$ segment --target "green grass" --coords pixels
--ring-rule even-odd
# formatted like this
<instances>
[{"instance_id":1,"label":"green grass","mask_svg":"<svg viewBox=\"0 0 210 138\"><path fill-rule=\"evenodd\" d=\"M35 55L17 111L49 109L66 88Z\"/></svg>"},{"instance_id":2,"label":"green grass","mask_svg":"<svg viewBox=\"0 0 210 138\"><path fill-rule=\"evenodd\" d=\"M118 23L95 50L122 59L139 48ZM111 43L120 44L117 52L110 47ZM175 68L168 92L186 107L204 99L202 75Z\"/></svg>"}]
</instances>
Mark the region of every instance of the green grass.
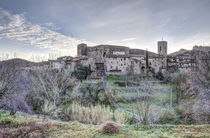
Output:
<instances>
[{"instance_id":1,"label":"green grass","mask_svg":"<svg viewBox=\"0 0 210 138\"><path fill-rule=\"evenodd\" d=\"M122 76L120 75L110 75L108 76L107 77L107 81L109 82L122 81L121 77L122 79Z\"/></svg>"},{"instance_id":2,"label":"green grass","mask_svg":"<svg viewBox=\"0 0 210 138\"><path fill-rule=\"evenodd\" d=\"M168 137L172 138L179 137L210 137L210 125L177 125L179 126L173 125L149 125L151 126L145 125L147 126L141 125L122 125L120 130L118 133L111 135L105 134L103 133L100 125L88 125L76 122L64 122L60 121L48 120L47 121L40 118L38 119L34 117L29 121L27 118L20 116L22 115L11 116L7 114L8 115L4 115L4 117L12 118L14 120L9 124L14 127L9 126L4 124L0 124L1 127L0 132L1 130L5 130L8 132L12 132L16 133L20 132L16 130L21 130L21 128L25 128L24 131L20 131L21 132L28 131L27 136L47 137L60 138L89 138L93 137L98 138L146 138ZM33 126L30 127L26 125L22 126L20 125L26 122L30 121L35 121L38 122L39 126L38 128L34 129ZM40 127L43 125L41 124L46 125L47 123L52 125L49 126L51 127ZM12 123L17 123L15 122L19 122L19 126L20 126L22 127L16 128L17 126ZM32 129L29 132L28 129Z\"/></svg>"}]
</instances>

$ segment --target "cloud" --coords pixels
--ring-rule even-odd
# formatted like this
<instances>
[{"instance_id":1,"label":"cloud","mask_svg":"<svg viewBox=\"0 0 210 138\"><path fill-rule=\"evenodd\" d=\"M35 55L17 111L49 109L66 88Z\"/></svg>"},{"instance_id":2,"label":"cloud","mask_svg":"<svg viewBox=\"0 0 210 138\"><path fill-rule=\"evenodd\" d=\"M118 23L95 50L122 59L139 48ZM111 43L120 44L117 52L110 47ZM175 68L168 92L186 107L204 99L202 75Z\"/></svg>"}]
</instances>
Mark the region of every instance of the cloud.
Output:
<instances>
[{"instance_id":1,"label":"cloud","mask_svg":"<svg viewBox=\"0 0 210 138\"><path fill-rule=\"evenodd\" d=\"M72 55L74 56L76 52L76 46L80 43L95 44L87 41L81 40L80 40L70 37L64 35L53 30L51 30L46 27L30 23L30 22L25 19L24 15L20 14L11 14L11 13L0 8L0 38L7 38L9 39L21 41L28 44L41 48L45 48L60 52L69 52L71 56ZM55 24L51 23L48 23L48 26L52 26Z\"/></svg>"},{"instance_id":2,"label":"cloud","mask_svg":"<svg viewBox=\"0 0 210 138\"><path fill-rule=\"evenodd\" d=\"M136 38L124 38L126 39L117 40L113 40L106 42L105 43L105 44L116 45L121 45L133 47L137 46L137 45L134 40L136 40Z\"/></svg>"},{"instance_id":3,"label":"cloud","mask_svg":"<svg viewBox=\"0 0 210 138\"><path fill-rule=\"evenodd\" d=\"M55 26L57 25L52 22L48 22L43 25L46 26L48 28L49 27L51 29L57 31L55 30L60 30L62 28Z\"/></svg>"}]
</instances>

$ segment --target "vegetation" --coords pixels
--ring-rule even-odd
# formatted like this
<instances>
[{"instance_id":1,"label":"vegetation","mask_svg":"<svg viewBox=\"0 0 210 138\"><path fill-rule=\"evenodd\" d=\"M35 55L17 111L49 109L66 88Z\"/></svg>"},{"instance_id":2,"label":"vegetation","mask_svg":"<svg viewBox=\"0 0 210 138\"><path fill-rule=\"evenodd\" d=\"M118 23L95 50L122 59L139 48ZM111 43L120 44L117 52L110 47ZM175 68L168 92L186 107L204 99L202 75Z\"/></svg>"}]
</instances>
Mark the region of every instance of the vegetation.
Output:
<instances>
[{"instance_id":1,"label":"vegetation","mask_svg":"<svg viewBox=\"0 0 210 138\"><path fill-rule=\"evenodd\" d=\"M22 100L18 96L21 86L13 86L19 78L13 77L17 74L7 74L6 68L0 68L0 71L4 77L0 79L0 84L7 84L5 85L0 85L0 106L5 110L0 110L0 137L193 137L209 137L209 117L210 113L209 106L209 98L208 77L202 76L204 72L208 74L208 68L204 70L195 72L198 77L193 78L194 73L188 72L176 72L165 75L160 72L152 75L148 73L140 75L133 75L129 74L123 75L110 75L102 79L94 80L88 77L91 72L89 67L78 65L73 73L67 71L51 70L32 70L22 73L26 75L27 89L23 89L29 93L23 93ZM22 107L31 109L34 115L29 115L17 113ZM198 83L200 78L204 78L204 83ZM205 64L205 61L198 61L202 64ZM16 105L11 101L18 101Z\"/></svg>"},{"instance_id":2,"label":"vegetation","mask_svg":"<svg viewBox=\"0 0 210 138\"><path fill-rule=\"evenodd\" d=\"M175 137L210 137L209 131L210 127L209 125L177 125L179 126L171 125L121 125L119 130L118 125L114 130L116 133L112 134L108 133L104 133L103 126L95 125L88 125L76 122L63 122L59 121L47 120L41 117L38 118L34 116L29 120L25 117L17 113L16 117L9 115L9 113L4 114L4 116L13 120L10 124L4 124L0 123L0 137L56 137L54 138L66 137L79 138L84 137L86 138L93 137L108 138L106 137L115 138L120 138L118 137L126 138L130 138L153 137ZM113 127L109 127L107 130L109 132L113 132ZM0 118L0 122L4 122L4 118ZM18 121L18 124L12 124Z\"/></svg>"},{"instance_id":3,"label":"vegetation","mask_svg":"<svg viewBox=\"0 0 210 138\"><path fill-rule=\"evenodd\" d=\"M113 111L109 106L98 105L87 107L81 105L73 102L71 105L71 106L66 107L61 113L61 118L67 120L76 121L87 124L101 124L107 121L111 121L112 120L117 122L121 124L126 124L128 121L128 115L125 113L121 112L117 110Z\"/></svg>"},{"instance_id":4,"label":"vegetation","mask_svg":"<svg viewBox=\"0 0 210 138\"><path fill-rule=\"evenodd\" d=\"M176 93L176 103L179 103L180 98L183 98L183 93L181 89L181 85L184 83L186 83L187 78L187 74L184 72L174 72L176 73L172 73L170 76L170 81L169 81L174 87L174 89Z\"/></svg>"},{"instance_id":5,"label":"vegetation","mask_svg":"<svg viewBox=\"0 0 210 138\"><path fill-rule=\"evenodd\" d=\"M103 83L100 81L87 81L83 82L83 83L78 86L80 87L76 90L75 97L78 99L76 100L80 102L84 105L91 105L102 104L109 105L109 100L105 92L105 90L103 86Z\"/></svg>"},{"instance_id":6,"label":"vegetation","mask_svg":"<svg viewBox=\"0 0 210 138\"><path fill-rule=\"evenodd\" d=\"M113 134L119 132L120 128L120 124L119 126L117 123L109 121L110 122L106 122L102 125L102 129L105 134Z\"/></svg>"},{"instance_id":7,"label":"vegetation","mask_svg":"<svg viewBox=\"0 0 210 138\"><path fill-rule=\"evenodd\" d=\"M31 76L31 87L30 92L28 95L28 100L30 105L36 113L45 113L49 112L50 109L55 110L58 105L64 104L70 101L71 97L70 98L72 88L73 88L74 83L74 79L72 78L70 73L66 72L59 72L56 70L43 70L39 71L32 71L30 72Z\"/></svg>"},{"instance_id":8,"label":"vegetation","mask_svg":"<svg viewBox=\"0 0 210 138\"><path fill-rule=\"evenodd\" d=\"M83 66L80 64L78 64L75 69L73 73L74 78L75 77L82 82L83 80L87 79L87 77L91 74L91 70L90 67L84 66Z\"/></svg>"}]
</instances>

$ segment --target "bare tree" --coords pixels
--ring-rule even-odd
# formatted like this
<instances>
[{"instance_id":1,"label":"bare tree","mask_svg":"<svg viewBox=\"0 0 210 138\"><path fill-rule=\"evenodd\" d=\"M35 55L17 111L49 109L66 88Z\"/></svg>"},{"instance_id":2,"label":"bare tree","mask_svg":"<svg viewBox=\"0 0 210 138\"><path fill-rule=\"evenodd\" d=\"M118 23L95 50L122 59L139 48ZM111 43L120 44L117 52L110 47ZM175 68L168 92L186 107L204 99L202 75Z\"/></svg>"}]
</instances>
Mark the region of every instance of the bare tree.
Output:
<instances>
[{"instance_id":1,"label":"bare tree","mask_svg":"<svg viewBox=\"0 0 210 138\"><path fill-rule=\"evenodd\" d=\"M193 106L193 109L195 117L195 119L198 125L199 124L209 124L210 122L210 116L209 118L210 114L210 102L207 100L198 100L198 102L197 100Z\"/></svg>"},{"instance_id":2,"label":"bare tree","mask_svg":"<svg viewBox=\"0 0 210 138\"><path fill-rule=\"evenodd\" d=\"M1 65L0 66L0 99L5 96L9 94L14 93L16 90L16 86L14 82L15 80L14 78L17 72L15 69L15 67L11 67L13 68L7 66Z\"/></svg>"},{"instance_id":3,"label":"bare tree","mask_svg":"<svg viewBox=\"0 0 210 138\"><path fill-rule=\"evenodd\" d=\"M50 103L54 106L64 103L68 101L70 96L69 90L73 87L74 83L74 79L72 78L70 73L65 71L60 72L56 70L40 70L36 71L31 71L31 91L29 97L29 98L32 103L31 103L34 108L41 106L46 102Z\"/></svg>"},{"instance_id":4,"label":"bare tree","mask_svg":"<svg viewBox=\"0 0 210 138\"><path fill-rule=\"evenodd\" d=\"M142 98L138 98L137 102L136 103L136 108L140 118L139 118L142 123L146 125L147 124L149 124L149 118L151 110L152 100L152 87L153 85L147 80L143 80L140 82L140 86L139 89L136 89L137 95L139 97L140 97ZM140 93L144 93L144 96L140 96Z\"/></svg>"},{"instance_id":5,"label":"bare tree","mask_svg":"<svg viewBox=\"0 0 210 138\"><path fill-rule=\"evenodd\" d=\"M210 51L199 51L197 54L196 59L197 69L195 75L196 76L195 79L196 83L197 83L202 86L208 89L210 89Z\"/></svg>"},{"instance_id":6,"label":"bare tree","mask_svg":"<svg viewBox=\"0 0 210 138\"><path fill-rule=\"evenodd\" d=\"M209 98L210 90L210 51L200 51L196 53L196 69L194 73L192 74L191 79L191 88L195 93L197 101L195 103L193 107L193 111L195 115L195 119L197 123L201 124L210 122L209 115L210 117L210 96Z\"/></svg>"},{"instance_id":7,"label":"bare tree","mask_svg":"<svg viewBox=\"0 0 210 138\"><path fill-rule=\"evenodd\" d=\"M11 99L11 95L16 93L17 91L16 78L17 73L18 75L18 71L15 66L16 65L6 65L2 63L0 63L0 110L1 108L6 109L11 111L11 114L15 114L16 111L15 108L14 108L9 105L8 104L9 99Z\"/></svg>"},{"instance_id":8,"label":"bare tree","mask_svg":"<svg viewBox=\"0 0 210 138\"><path fill-rule=\"evenodd\" d=\"M181 92L181 85L186 82L187 78L187 74L184 72L176 72L170 75L171 79L170 81L171 83L174 87L176 94L176 103L179 103L179 101L181 97L182 96L183 98L182 94L183 96L183 92Z\"/></svg>"}]
</instances>

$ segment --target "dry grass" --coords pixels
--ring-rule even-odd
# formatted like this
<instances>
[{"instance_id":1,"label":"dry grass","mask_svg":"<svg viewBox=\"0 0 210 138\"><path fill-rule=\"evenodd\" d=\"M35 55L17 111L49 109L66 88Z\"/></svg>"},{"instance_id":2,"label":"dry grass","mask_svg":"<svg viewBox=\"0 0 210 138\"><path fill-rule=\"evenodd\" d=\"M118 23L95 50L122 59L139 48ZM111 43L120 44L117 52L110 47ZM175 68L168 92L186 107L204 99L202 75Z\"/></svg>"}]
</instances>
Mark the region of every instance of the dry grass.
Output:
<instances>
[{"instance_id":1,"label":"dry grass","mask_svg":"<svg viewBox=\"0 0 210 138\"><path fill-rule=\"evenodd\" d=\"M162 137L170 137L174 138L179 137L210 137L210 125L153 125L121 125L121 126L118 132L111 135L109 134L112 131L108 131L108 134L103 132L99 125L84 124L76 122L64 122L52 120L44 121L42 122L40 119L32 117L29 123L28 119L30 116L25 117L18 115L16 117L8 115L4 115L4 117L0 117L0 138L29 137L42 137L65 138L88 138L92 137L97 138L105 138L109 137L114 138L140 138L155 137L153 138Z\"/></svg>"},{"instance_id":2,"label":"dry grass","mask_svg":"<svg viewBox=\"0 0 210 138\"><path fill-rule=\"evenodd\" d=\"M127 122L125 113L121 113L120 111L113 111L108 105L107 107L103 105L99 105L87 107L81 106L80 104L74 103L71 106L66 109L65 114L66 115L68 115L71 121L76 121L87 124L93 124L95 125L104 123L104 122L113 120L119 123L124 124Z\"/></svg>"},{"instance_id":3,"label":"dry grass","mask_svg":"<svg viewBox=\"0 0 210 138\"><path fill-rule=\"evenodd\" d=\"M45 136L45 132L51 128L58 125L54 124L53 124L49 122L40 122L32 121L32 122L20 124L18 125L12 125L12 124L5 126L0 126L0 138L9 138L26 137L36 137ZM37 133L32 133L35 132Z\"/></svg>"}]
</instances>

